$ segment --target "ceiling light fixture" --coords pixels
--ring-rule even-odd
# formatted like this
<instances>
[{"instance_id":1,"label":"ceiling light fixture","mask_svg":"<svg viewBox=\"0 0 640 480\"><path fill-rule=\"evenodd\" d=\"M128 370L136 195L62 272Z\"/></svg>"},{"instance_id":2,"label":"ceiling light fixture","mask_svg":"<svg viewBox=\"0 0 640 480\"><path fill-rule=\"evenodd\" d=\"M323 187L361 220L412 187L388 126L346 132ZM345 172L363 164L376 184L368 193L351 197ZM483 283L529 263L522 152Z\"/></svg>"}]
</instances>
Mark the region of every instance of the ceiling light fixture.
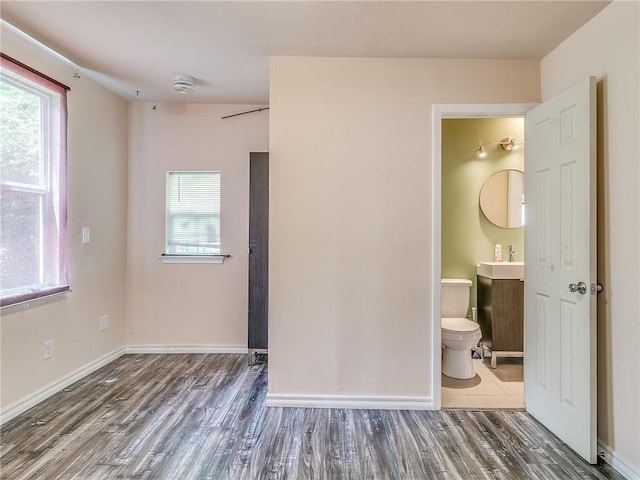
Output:
<instances>
[{"instance_id":1,"label":"ceiling light fixture","mask_svg":"<svg viewBox=\"0 0 640 480\"><path fill-rule=\"evenodd\" d=\"M176 75L174 78L174 90L182 95L193 94L195 81L193 77L188 76L184 75Z\"/></svg>"}]
</instances>

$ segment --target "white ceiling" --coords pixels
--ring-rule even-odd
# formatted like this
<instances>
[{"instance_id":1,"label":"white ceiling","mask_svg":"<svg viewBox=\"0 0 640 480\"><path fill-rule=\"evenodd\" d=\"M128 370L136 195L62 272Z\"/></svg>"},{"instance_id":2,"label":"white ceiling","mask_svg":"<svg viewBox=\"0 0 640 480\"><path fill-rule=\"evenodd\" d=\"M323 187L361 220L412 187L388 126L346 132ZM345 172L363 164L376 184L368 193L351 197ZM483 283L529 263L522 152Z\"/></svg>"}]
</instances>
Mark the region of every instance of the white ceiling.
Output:
<instances>
[{"instance_id":1,"label":"white ceiling","mask_svg":"<svg viewBox=\"0 0 640 480\"><path fill-rule=\"evenodd\" d=\"M273 55L387 57L490 58L540 59L606 6L610 2L598 0L576 1L270 1L3 1L0 14L3 19L71 60L83 71L132 101L268 104L268 57ZM173 91L172 85L175 74L189 75L197 79L194 96L182 96Z\"/></svg>"}]
</instances>

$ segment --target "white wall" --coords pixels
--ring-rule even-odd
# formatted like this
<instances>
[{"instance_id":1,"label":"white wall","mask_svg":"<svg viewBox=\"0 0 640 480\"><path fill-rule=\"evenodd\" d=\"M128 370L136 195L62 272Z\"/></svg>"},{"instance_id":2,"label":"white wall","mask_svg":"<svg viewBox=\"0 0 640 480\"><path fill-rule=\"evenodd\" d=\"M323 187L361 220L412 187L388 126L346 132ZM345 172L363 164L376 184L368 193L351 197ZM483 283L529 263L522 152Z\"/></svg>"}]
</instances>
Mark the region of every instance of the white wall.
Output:
<instances>
[{"instance_id":1,"label":"white wall","mask_svg":"<svg viewBox=\"0 0 640 480\"><path fill-rule=\"evenodd\" d=\"M1 34L3 52L71 87L68 97L68 194L69 276L72 292L51 302L32 302L26 306L3 309L1 323L1 409L5 412L23 399L77 370L123 346L125 326L125 262L127 183L127 102L83 76L74 79L74 70L4 28ZM46 340L53 340L54 356L49 360L43 360L44 344ZM91 227L91 244L81 244L81 230L83 226ZM99 333L99 319L101 315L110 315L109 329Z\"/></svg>"},{"instance_id":2,"label":"white wall","mask_svg":"<svg viewBox=\"0 0 640 480\"><path fill-rule=\"evenodd\" d=\"M377 401L417 398L428 404L431 398L432 290L430 275L435 261L430 255L434 236L431 197L432 105L442 103L522 103L539 101L539 63L530 61L328 58L272 57L270 77L270 146L271 156L269 401L293 404L307 395L339 400L351 396L365 396Z\"/></svg>"},{"instance_id":3,"label":"white wall","mask_svg":"<svg viewBox=\"0 0 640 480\"><path fill-rule=\"evenodd\" d=\"M127 270L127 345L149 346L247 348L247 325L249 152L268 151L268 111L221 120L221 116L253 109L244 105L156 104L139 103L130 105L129 207L128 215ZM165 175L168 170L221 170L221 203L222 211L221 230L222 252L233 256L221 265L162 264L158 259L164 250L165 232Z\"/></svg>"},{"instance_id":4,"label":"white wall","mask_svg":"<svg viewBox=\"0 0 640 480\"><path fill-rule=\"evenodd\" d=\"M543 101L591 74L598 77L598 276L605 290L598 298L598 435L602 443L640 477L640 362L638 352L640 341L640 191L639 144L640 120L640 3L615 1L541 61L541 84Z\"/></svg>"}]
</instances>

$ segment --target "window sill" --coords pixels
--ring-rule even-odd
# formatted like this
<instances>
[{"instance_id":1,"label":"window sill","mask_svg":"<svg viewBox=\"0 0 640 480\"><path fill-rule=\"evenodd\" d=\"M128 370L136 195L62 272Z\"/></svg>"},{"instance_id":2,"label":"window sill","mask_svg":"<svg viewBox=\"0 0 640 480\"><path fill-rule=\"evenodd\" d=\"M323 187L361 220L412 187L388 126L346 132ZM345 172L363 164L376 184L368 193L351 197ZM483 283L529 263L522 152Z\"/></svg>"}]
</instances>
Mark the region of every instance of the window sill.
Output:
<instances>
[{"instance_id":1,"label":"window sill","mask_svg":"<svg viewBox=\"0 0 640 480\"><path fill-rule=\"evenodd\" d=\"M172 255L163 254L159 258L162 263L167 264L223 264L226 258L230 258L230 255L219 254L215 255Z\"/></svg>"},{"instance_id":2,"label":"window sill","mask_svg":"<svg viewBox=\"0 0 640 480\"><path fill-rule=\"evenodd\" d=\"M3 299L0 305L0 309L4 312L9 312L14 308L18 307L22 309L28 309L29 307L48 303L66 295L71 292L70 286L65 286L48 289L38 292Z\"/></svg>"}]
</instances>

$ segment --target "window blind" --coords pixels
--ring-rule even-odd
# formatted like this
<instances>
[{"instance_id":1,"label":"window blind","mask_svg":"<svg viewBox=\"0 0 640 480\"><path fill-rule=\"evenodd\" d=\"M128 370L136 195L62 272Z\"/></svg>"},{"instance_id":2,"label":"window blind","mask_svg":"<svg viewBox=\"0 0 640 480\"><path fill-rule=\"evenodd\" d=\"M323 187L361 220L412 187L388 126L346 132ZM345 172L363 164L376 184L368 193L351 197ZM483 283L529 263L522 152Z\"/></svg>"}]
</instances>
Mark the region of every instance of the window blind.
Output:
<instances>
[{"instance_id":1,"label":"window blind","mask_svg":"<svg viewBox=\"0 0 640 480\"><path fill-rule=\"evenodd\" d=\"M179 255L203 255L220 253L220 215L221 185L220 172L175 172L167 172L167 205L166 244L165 253Z\"/></svg>"}]
</instances>

